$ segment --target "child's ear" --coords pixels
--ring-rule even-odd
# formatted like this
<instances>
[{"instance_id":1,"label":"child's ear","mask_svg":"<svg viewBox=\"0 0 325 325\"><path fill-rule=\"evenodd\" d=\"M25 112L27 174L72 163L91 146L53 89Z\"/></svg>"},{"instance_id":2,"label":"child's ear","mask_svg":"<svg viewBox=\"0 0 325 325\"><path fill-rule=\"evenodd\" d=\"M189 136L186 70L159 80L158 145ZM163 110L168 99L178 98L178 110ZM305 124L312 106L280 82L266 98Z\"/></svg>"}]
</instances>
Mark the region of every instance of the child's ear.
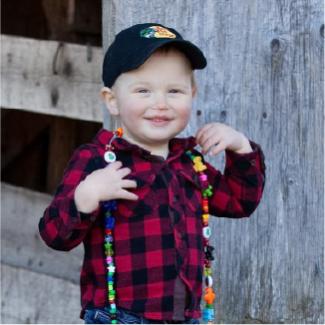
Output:
<instances>
[{"instance_id":1,"label":"child's ear","mask_svg":"<svg viewBox=\"0 0 325 325\"><path fill-rule=\"evenodd\" d=\"M106 106L110 114L115 116L119 115L119 110L118 110L116 97L114 92L111 88L105 87L104 86L101 90L100 94L102 99Z\"/></svg>"}]
</instances>

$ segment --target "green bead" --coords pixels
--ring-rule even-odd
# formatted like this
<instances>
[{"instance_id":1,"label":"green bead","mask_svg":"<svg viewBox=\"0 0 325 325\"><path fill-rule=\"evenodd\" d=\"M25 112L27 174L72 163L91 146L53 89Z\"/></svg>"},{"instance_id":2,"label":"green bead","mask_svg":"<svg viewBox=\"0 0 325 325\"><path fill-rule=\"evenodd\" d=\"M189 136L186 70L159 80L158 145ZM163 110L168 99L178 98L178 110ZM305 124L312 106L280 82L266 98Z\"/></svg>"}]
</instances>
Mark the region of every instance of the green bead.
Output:
<instances>
[{"instance_id":1,"label":"green bead","mask_svg":"<svg viewBox=\"0 0 325 325\"><path fill-rule=\"evenodd\" d=\"M187 151L186 153L190 158L192 160L196 157L190 152L192 151Z\"/></svg>"},{"instance_id":2,"label":"green bead","mask_svg":"<svg viewBox=\"0 0 325 325\"><path fill-rule=\"evenodd\" d=\"M213 195L212 186L210 185L209 184L208 188L207 188L203 190L202 194L205 198L207 197L211 197Z\"/></svg>"},{"instance_id":3,"label":"green bead","mask_svg":"<svg viewBox=\"0 0 325 325\"><path fill-rule=\"evenodd\" d=\"M111 320L111 324L117 324L117 320Z\"/></svg>"},{"instance_id":4,"label":"green bead","mask_svg":"<svg viewBox=\"0 0 325 325\"><path fill-rule=\"evenodd\" d=\"M113 256L114 254L114 252L112 248L107 248L105 251L106 256Z\"/></svg>"}]
</instances>

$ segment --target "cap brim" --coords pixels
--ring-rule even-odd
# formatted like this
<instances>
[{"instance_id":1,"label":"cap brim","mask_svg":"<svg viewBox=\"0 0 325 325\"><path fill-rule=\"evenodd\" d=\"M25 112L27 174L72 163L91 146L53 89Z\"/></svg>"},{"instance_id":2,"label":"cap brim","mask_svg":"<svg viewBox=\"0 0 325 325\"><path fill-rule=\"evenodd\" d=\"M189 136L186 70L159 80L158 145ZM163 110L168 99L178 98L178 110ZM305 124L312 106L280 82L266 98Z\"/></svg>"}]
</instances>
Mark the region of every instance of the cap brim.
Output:
<instances>
[{"instance_id":1,"label":"cap brim","mask_svg":"<svg viewBox=\"0 0 325 325\"><path fill-rule=\"evenodd\" d=\"M135 69L142 65L152 54L154 52L159 48L167 44L173 44L181 51L185 54L191 63L193 69L203 69L206 67L207 63L205 56L199 48L190 42L185 40L173 39L162 39L152 44L152 43L138 52L137 61L129 67L128 71Z\"/></svg>"}]
</instances>

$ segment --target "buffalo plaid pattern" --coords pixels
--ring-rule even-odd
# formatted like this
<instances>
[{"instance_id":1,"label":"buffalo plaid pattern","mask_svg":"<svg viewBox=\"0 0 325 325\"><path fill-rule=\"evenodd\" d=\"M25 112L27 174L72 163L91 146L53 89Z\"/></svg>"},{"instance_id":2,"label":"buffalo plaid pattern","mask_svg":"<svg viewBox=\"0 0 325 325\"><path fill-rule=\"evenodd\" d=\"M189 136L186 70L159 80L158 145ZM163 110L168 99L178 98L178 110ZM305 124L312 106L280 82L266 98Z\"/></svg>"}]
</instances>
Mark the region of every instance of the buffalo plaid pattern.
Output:
<instances>
[{"instance_id":1,"label":"buffalo plaid pattern","mask_svg":"<svg viewBox=\"0 0 325 325\"><path fill-rule=\"evenodd\" d=\"M200 183L192 162L185 152L189 150L196 154L201 154L193 148L197 145L194 137L172 139L169 144L169 154L166 160L121 138L114 139L113 144L117 159L132 171L126 178L137 181L137 189L132 189L139 197L138 201L117 200L116 221L114 232L116 275L117 305L149 319L162 320L173 320L174 292L175 281L178 276L186 286L189 296L189 301L184 312L185 317L197 318L201 317L200 302L202 293L203 251L201 193ZM105 146L113 136L112 132L101 129L90 144L83 145L75 151L66 169L52 201L45 211L39 223L39 229L41 236L48 246L58 250L68 251L83 242L85 252L80 281L81 289L82 318L85 309L104 307L107 303L107 292L105 256L103 245L104 241L104 214L100 207L92 213L87 214L78 212L74 202L74 192L78 184L90 173L107 165L104 159ZM214 187L214 193L210 200L210 214L220 217L235 218L250 217L261 199L265 181L265 172L264 157L260 147L251 141L253 152L246 154L239 154L226 150L226 166L223 174L206 162L209 182Z\"/></svg>"}]
</instances>

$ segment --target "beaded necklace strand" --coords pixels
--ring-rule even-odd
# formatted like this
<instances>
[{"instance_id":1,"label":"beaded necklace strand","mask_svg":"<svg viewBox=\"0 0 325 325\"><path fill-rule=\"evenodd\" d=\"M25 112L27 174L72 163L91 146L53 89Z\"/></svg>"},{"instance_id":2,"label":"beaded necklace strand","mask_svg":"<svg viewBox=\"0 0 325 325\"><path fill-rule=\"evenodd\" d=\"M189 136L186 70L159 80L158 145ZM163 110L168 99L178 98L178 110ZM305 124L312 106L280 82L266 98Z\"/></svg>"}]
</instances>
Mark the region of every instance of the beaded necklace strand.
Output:
<instances>
[{"instance_id":1,"label":"beaded necklace strand","mask_svg":"<svg viewBox=\"0 0 325 325\"><path fill-rule=\"evenodd\" d=\"M209 322L207 323L212 324L214 320L214 306L215 294L213 290L213 281L211 263L214 258L212 255L214 249L215 248L209 245L209 239L211 235L211 229L208 224L209 216L208 198L213 195L212 187L208 182L208 177L204 172L207 168L205 164L202 161L202 157L193 155L191 151L187 151L186 153L192 161L194 165L194 170L198 173L201 186L202 186L202 208L203 212L202 216L203 234L203 241L205 257L204 262L205 290L204 299L206 303L203 312L203 320ZM108 311L111 318L111 324L117 324L116 313L116 293L114 285L114 281L115 271L113 243L114 241L113 231L115 223L114 211L116 210L117 206L115 200L101 203L105 213L105 231L104 248L106 257L107 277L107 295L109 306ZM104 160L108 163L116 162L116 156L113 150L112 141L118 137L122 137L123 133L122 128L118 128L114 133L108 145L106 145L106 150L104 156Z\"/></svg>"},{"instance_id":2,"label":"beaded necklace strand","mask_svg":"<svg viewBox=\"0 0 325 325\"><path fill-rule=\"evenodd\" d=\"M104 248L106 257L107 279L107 297L109 304L108 312L109 312L111 320L111 324L117 324L116 313L116 301L115 303L116 293L114 285L115 266L113 258L114 254L113 246L114 238L113 234L113 230L115 223L114 211L115 211L117 207L116 200L108 201L102 203L103 209L105 212L105 227ZM112 145L113 140L118 137L122 137L123 133L122 128L118 128L115 132L108 145L106 145L106 151L104 155L104 159L107 163L111 163L116 161L116 156L112 149L114 149Z\"/></svg>"},{"instance_id":3,"label":"beaded necklace strand","mask_svg":"<svg viewBox=\"0 0 325 325\"><path fill-rule=\"evenodd\" d=\"M199 179L202 189L202 208L203 212L202 216L203 236L203 243L205 255L204 262L205 290L204 299L206 304L203 310L203 314L202 316L203 320L209 323L213 323L214 319L214 306L215 294L213 290L213 278L212 274L211 261L215 259L212 254L215 247L209 245L209 239L211 235L211 229L208 224L209 218L209 211L208 198L212 196L213 194L212 186L208 182L208 177L204 172L207 168L205 164L202 161L202 156L196 156L190 151L185 152L190 158L194 165L194 170L198 173Z\"/></svg>"}]
</instances>

